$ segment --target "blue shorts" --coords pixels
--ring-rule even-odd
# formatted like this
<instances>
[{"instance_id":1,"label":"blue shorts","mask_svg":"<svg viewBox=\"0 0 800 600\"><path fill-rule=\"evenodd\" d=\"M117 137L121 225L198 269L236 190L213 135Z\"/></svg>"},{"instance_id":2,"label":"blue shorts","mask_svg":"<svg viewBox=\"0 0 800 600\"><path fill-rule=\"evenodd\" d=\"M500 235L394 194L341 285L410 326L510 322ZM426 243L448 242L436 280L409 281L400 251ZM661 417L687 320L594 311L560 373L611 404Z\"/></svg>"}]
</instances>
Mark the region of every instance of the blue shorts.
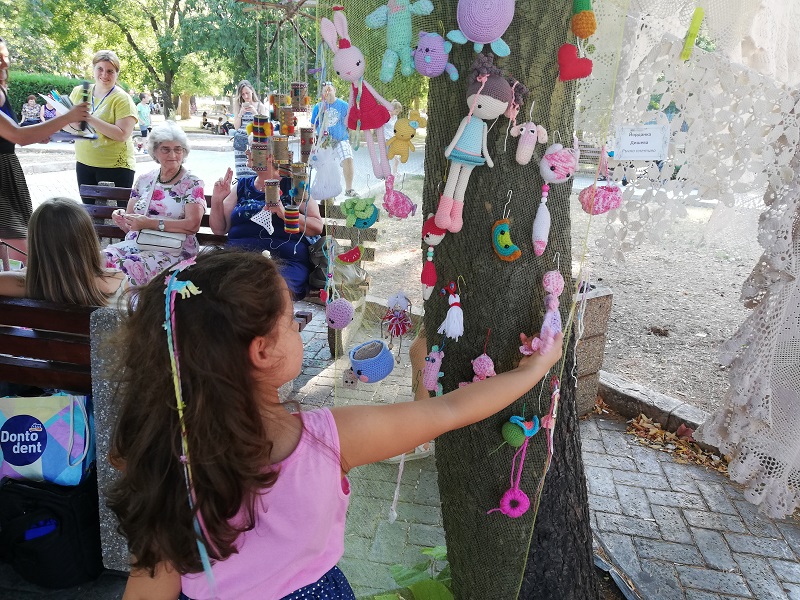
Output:
<instances>
[{"instance_id":1,"label":"blue shorts","mask_svg":"<svg viewBox=\"0 0 800 600\"><path fill-rule=\"evenodd\" d=\"M354 593L342 571L336 565L316 582L306 586L282 598L282 600L356 600ZM182 592L178 600L192 600L185 595Z\"/></svg>"}]
</instances>

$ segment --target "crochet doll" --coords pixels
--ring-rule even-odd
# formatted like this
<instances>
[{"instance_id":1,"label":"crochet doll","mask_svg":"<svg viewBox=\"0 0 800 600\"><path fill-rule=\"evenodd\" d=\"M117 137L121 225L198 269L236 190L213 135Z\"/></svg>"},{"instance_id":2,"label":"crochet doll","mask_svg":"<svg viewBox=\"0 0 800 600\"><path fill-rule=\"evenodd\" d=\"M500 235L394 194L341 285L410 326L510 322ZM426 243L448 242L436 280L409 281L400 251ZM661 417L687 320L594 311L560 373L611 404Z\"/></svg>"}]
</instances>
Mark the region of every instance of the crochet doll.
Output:
<instances>
[{"instance_id":1,"label":"crochet doll","mask_svg":"<svg viewBox=\"0 0 800 600\"><path fill-rule=\"evenodd\" d=\"M433 11L434 6L431 0L419 0L412 3L408 0L389 0L388 4L379 7L365 18L365 23L368 28L377 29L386 26L386 38L387 48L383 57L380 74L380 80L386 83L391 81L398 63L401 62L401 73L405 76L410 76L414 71L411 46L412 30L412 15L430 15Z\"/></svg>"},{"instance_id":2,"label":"crochet doll","mask_svg":"<svg viewBox=\"0 0 800 600\"><path fill-rule=\"evenodd\" d=\"M347 127L355 132L364 131L368 150L371 158L375 176L381 180L391 174L391 167L387 158L386 143L383 127L390 119L389 111L393 108L364 78L366 63L364 56L360 49L352 45L348 35L348 26L346 18L341 9L335 9L333 22L326 18L322 18L320 24L320 32L326 43L334 54L333 64L336 75L351 83L351 92L347 117ZM377 142L373 136L373 130L377 137Z\"/></svg>"},{"instance_id":3,"label":"crochet doll","mask_svg":"<svg viewBox=\"0 0 800 600\"><path fill-rule=\"evenodd\" d=\"M436 226L454 233L460 231L463 225L462 215L465 192L473 169L484 164L492 168L494 164L487 148L488 128L485 121L494 119L506 113L512 104L521 105L528 92L526 88L513 80L507 80L499 69L494 66L490 56L478 55L473 66L473 78L467 89L467 104L470 109L469 114L462 119L455 136L445 151L445 156L450 159L451 164L444 192L440 199L435 219Z\"/></svg>"}]
</instances>

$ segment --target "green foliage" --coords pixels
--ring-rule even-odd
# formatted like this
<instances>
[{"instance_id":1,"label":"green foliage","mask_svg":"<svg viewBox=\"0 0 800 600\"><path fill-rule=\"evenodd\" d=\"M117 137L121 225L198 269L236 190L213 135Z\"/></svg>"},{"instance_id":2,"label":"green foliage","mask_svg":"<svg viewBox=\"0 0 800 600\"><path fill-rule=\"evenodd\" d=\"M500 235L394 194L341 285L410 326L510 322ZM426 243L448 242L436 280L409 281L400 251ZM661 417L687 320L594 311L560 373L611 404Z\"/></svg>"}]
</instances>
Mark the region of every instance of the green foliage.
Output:
<instances>
[{"instance_id":1,"label":"green foliage","mask_svg":"<svg viewBox=\"0 0 800 600\"><path fill-rule=\"evenodd\" d=\"M8 95L14 109L18 113L30 94L48 94L53 88L61 94L69 94L74 87L81 84L81 80L49 74L31 74L12 70L9 74L9 86ZM43 104L43 100L37 97L37 103Z\"/></svg>"},{"instance_id":2,"label":"green foliage","mask_svg":"<svg viewBox=\"0 0 800 600\"><path fill-rule=\"evenodd\" d=\"M401 565L394 565L390 567L390 572L397 585L410 591L413 596L413 600L453 600L453 595L450 590L451 580L450 564L446 564L441 570L437 572L437 563L446 561L446 547L442 546L422 549L421 553L431 558L410 568ZM394 600L399 596L395 592L376 597L372 600Z\"/></svg>"}]
</instances>

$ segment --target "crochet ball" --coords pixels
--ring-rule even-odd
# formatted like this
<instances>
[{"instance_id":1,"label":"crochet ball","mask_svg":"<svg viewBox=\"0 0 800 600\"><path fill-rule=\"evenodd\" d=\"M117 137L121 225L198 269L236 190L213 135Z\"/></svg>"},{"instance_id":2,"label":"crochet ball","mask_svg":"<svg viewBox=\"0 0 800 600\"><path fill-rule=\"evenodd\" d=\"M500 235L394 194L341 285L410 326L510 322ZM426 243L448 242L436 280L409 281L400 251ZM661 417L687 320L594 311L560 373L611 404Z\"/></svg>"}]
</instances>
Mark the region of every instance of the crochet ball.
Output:
<instances>
[{"instance_id":1,"label":"crochet ball","mask_svg":"<svg viewBox=\"0 0 800 600\"><path fill-rule=\"evenodd\" d=\"M504 440L511 446L515 448L519 448L524 444L526 437L523 429L517 424L511 422L507 422L503 424L501 433Z\"/></svg>"},{"instance_id":2,"label":"crochet ball","mask_svg":"<svg viewBox=\"0 0 800 600\"><path fill-rule=\"evenodd\" d=\"M586 39L596 32L597 26L595 15L593 11L589 10L584 10L572 16L571 28L576 37L582 39Z\"/></svg>"},{"instance_id":3,"label":"crochet ball","mask_svg":"<svg viewBox=\"0 0 800 600\"><path fill-rule=\"evenodd\" d=\"M329 326L334 329L343 329L353 320L354 314L354 307L350 302L343 298L339 298L329 303L326 308L326 315Z\"/></svg>"}]
</instances>

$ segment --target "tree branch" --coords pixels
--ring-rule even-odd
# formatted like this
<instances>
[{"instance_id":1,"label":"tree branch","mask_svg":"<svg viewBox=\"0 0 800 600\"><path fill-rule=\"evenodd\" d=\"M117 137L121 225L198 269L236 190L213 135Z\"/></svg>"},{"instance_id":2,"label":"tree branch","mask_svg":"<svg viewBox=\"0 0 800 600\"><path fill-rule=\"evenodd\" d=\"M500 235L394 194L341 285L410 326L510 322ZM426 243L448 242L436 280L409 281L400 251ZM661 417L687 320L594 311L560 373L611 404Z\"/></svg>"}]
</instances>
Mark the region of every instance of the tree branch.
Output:
<instances>
[{"instance_id":1,"label":"tree branch","mask_svg":"<svg viewBox=\"0 0 800 600\"><path fill-rule=\"evenodd\" d=\"M118 27L125 36L129 44L141 62L150 74L159 85L163 85L163 79L158 74L144 53L134 39L130 31L117 17L109 13L103 15L105 19Z\"/></svg>"},{"instance_id":2,"label":"tree branch","mask_svg":"<svg viewBox=\"0 0 800 600\"><path fill-rule=\"evenodd\" d=\"M172 30L174 27L175 21L175 17L177 13L179 8L180 0L175 0L172 7L170 13L168 24L169 29Z\"/></svg>"}]
</instances>

